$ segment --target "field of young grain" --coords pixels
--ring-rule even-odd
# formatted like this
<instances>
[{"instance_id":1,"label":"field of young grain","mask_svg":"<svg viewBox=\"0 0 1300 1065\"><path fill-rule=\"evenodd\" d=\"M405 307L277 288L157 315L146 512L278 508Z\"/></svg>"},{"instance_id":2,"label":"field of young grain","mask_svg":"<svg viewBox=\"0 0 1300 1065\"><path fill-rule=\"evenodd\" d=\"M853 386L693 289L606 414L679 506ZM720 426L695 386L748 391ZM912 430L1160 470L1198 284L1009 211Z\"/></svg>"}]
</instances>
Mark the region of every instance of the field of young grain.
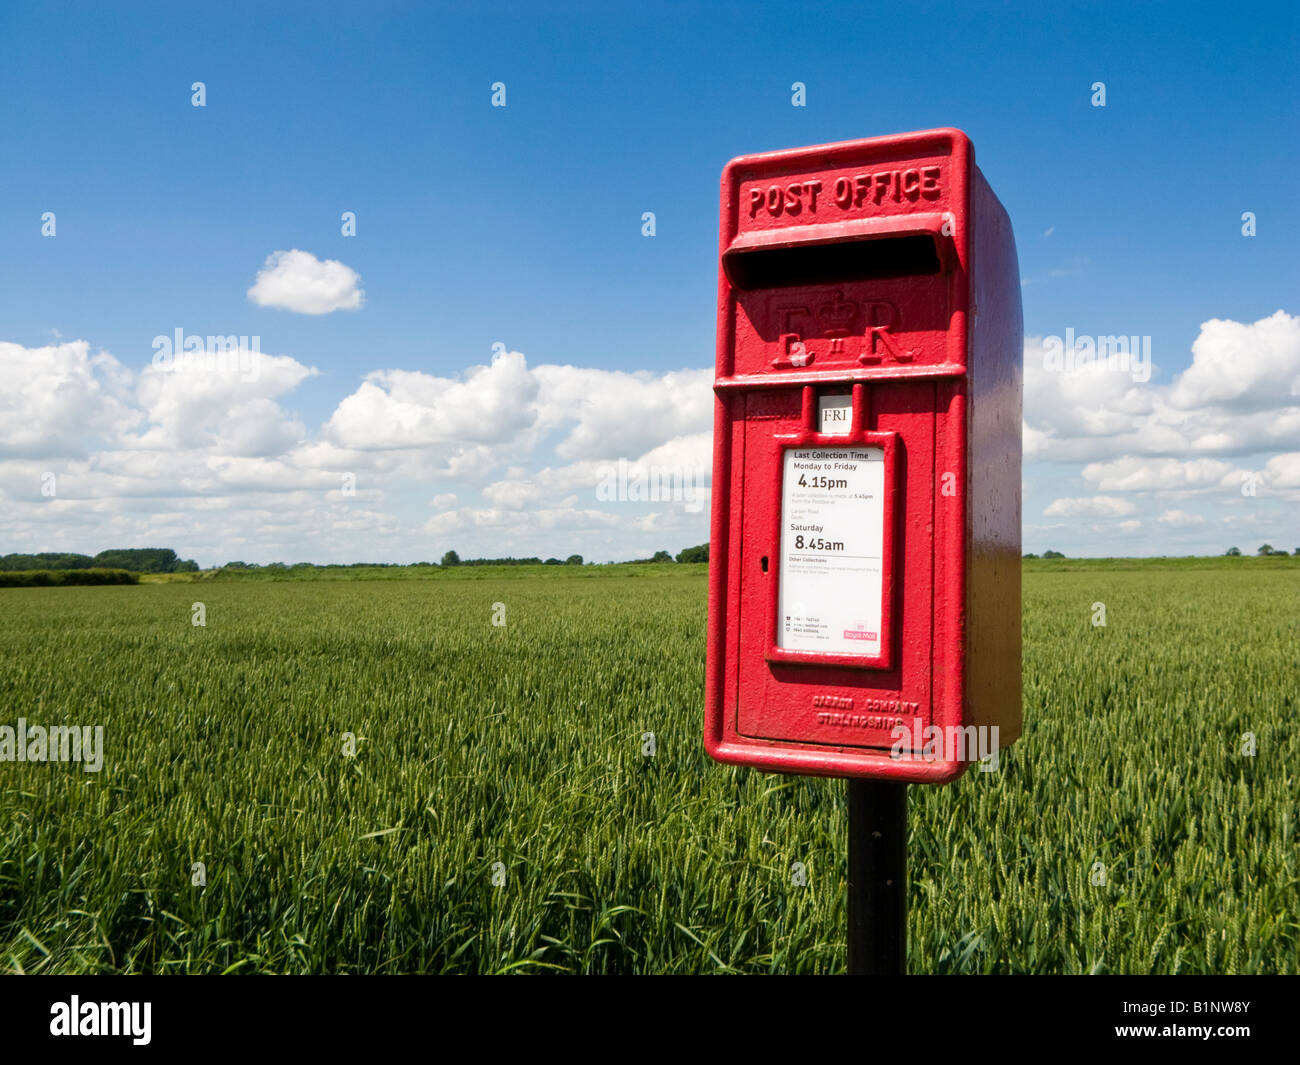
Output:
<instances>
[{"instance_id":1,"label":"field of young grain","mask_svg":"<svg viewBox=\"0 0 1300 1065\"><path fill-rule=\"evenodd\" d=\"M845 850L844 783L774 776L714 765L701 750L705 568L670 566L620 570L436 572L421 579L164 583L137 586L0 590L0 723L104 725L104 769L0 761L0 969L16 972L833 972L843 969ZM1246 561L1227 568L1026 566L1024 679L1026 732L993 773L973 772L946 789L911 788L909 969L914 972L1297 972L1300 968L1300 734L1300 566ZM193 602L204 602L206 625L192 625ZM344 756L345 733L356 736L356 757Z\"/></svg>"}]
</instances>

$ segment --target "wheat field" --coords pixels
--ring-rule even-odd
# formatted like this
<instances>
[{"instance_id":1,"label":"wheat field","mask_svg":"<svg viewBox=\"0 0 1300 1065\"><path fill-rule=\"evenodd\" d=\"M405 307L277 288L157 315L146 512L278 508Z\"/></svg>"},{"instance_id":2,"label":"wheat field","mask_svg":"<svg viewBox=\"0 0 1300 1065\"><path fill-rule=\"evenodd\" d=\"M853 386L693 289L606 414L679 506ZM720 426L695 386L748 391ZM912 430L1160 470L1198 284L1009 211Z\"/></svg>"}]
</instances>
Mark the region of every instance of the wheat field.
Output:
<instances>
[{"instance_id":1,"label":"wheat field","mask_svg":"<svg viewBox=\"0 0 1300 1065\"><path fill-rule=\"evenodd\" d=\"M391 571L381 580L205 579L126 586L0 589L0 723L103 725L104 767L94 774L76 764L0 762L0 968L8 972L331 973L465 972L828 973L844 970L846 789L841 781L776 776L711 763L701 746L706 597L704 565ZM951 786L910 790L909 971L921 973L1300 972L1300 863L1296 827L1300 779L1300 564L1247 559L1195 564L1025 563L1024 734L993 773L971 772Z\"/></svg>"}]
</instances>

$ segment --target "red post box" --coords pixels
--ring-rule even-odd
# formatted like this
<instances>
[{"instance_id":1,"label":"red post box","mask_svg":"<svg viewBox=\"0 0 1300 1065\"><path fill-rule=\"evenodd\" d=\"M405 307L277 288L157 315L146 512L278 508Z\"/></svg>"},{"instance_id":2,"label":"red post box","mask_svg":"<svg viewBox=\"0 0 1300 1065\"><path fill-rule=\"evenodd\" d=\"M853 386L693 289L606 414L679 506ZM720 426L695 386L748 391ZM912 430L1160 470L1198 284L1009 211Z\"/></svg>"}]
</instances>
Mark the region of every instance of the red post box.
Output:
<instances>
[{"instance_id":1,"label":"red post box","mask_svg":"<svg viewBox=\"0 0 1300 1065\"><path fill-rule=\"evenodd\" d=\"M1019 736L1021 715L1020 551L1022 323L1016 252L1009 218L975 165L973 147L961 131L941 129L735 158L722 175L705 745L716 760L773 771L942 784Z\"/></svg>"}]
</instances>

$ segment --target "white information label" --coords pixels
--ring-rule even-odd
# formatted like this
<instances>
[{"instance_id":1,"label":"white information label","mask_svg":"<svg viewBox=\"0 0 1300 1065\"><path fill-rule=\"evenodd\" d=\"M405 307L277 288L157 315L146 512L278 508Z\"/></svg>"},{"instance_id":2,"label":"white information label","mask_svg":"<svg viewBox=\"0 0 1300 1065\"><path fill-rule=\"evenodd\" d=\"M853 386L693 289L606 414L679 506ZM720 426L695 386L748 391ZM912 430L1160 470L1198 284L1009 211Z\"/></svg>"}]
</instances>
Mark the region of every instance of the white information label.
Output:
<instances>
[{"instance_id":1,"label":"white information label","mask_svg":"<svg viewBox=\"0 0 1300 1065\"><path fill-rule=\"evenodd\" d=\"M829 653L875 655L880 652L883 603L884 455L880 447L841 448L785 449L782 489L777 646L784 649Z\"/></svg>"},{"instance_id":2,"label":"white information label","mask_svg":"<svg viewBox=\"0 0 1300 1065\"><path fill-rule=\"evenodd\" d=\"M823 394L818 396L818 431L824 435L846 435L850 432L852 415L852 396L848 394Z\"/></svg>"}]
</instances>

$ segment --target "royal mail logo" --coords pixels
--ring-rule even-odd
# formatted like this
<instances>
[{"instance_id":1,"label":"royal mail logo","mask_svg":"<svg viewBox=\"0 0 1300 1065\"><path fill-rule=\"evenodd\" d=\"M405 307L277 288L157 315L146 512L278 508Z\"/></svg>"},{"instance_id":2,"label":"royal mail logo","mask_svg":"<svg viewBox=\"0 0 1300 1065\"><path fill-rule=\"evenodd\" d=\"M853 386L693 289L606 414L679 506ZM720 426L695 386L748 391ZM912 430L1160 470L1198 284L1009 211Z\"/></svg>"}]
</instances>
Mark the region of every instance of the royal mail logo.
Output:
<instances>
[{"instance_id":1,"label":"royal mail logo","mask_svg":"<svg viewBox=\"0 0 1300 1065\"><path fill-rule=\"evenodd\" d=\"M844 630L843 635L844 639L875 641L878 635L875 631L855 630Z\"/></svg>"}]
</instances>

